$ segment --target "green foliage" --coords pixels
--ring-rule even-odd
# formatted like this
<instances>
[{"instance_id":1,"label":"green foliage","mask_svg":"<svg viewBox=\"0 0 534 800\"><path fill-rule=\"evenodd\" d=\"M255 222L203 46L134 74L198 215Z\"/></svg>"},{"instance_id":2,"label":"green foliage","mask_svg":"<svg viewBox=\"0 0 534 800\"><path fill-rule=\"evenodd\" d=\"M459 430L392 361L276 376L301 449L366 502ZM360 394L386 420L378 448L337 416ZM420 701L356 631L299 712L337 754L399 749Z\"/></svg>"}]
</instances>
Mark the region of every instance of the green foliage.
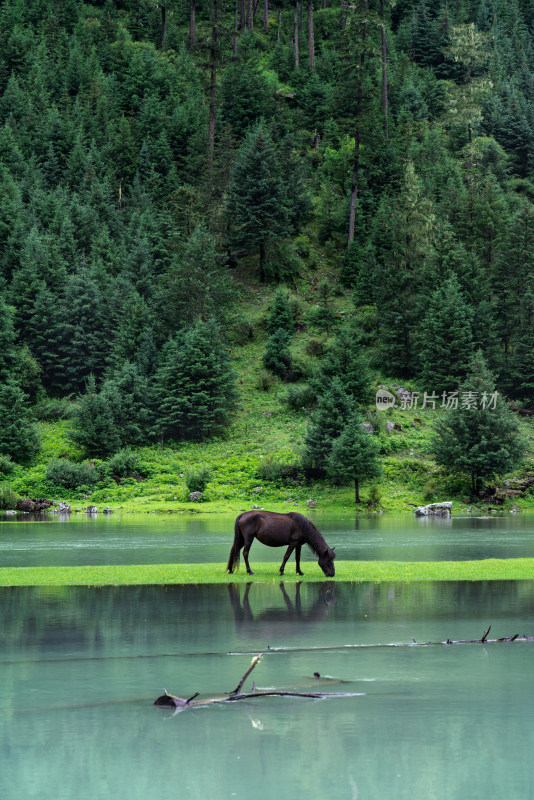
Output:
<instances>
[{"instance_id":1,"label":"green foliage","mask_svg":"<svg viewBox=\"0 0 534 800\"><path fill-rule=\"evenodd\" d=\"M381 472L378 460L378 445L372 436L362 428L362 419L359 414L354 414L348 420L340 435L333 440L331 450L327 460L327 472L333 479L342 483L353 482L355 486L355 502L360 503L359 490L359 481L377 477Z\"/></svg>"},{"instance_id":2,"label":"green foliage","mask_svg":"<svg viewBox=\"0 0 534 800\"><path fill-rule=\"evenodd\" d=\"M189 492L204 492L208 484L212 479L213 475L212 470L206 465L201 465L195 469L189 470L186 471L184 476L186 485Z\"/></svg>"},{"instance_id":3,"label":"green foliage","mask_svg":"<svg viewBox=\"0 0 534 800\"><path fill-rule=\"evenodd\" d=\"M197 227L175 257L162 277L159 303L162 315L166 319L170 331L191 324L198 320L206 320L210 318L224 320L233 295L232 283L226 267L226 257L218 250L214 239L206 228Z\"/></svg>"},{"instance_id":4,"label":"green foliage","mask_svg":"<svg viewBox=\"0 0 534 800\"><path fill-rule=\"evenodd\" d=\"M116 451L120 445L120 438L113 415L112 405L107 396L102 393L97 393L94 376L90 375L86 392L79 401L72 419L73 427L71 433L72 441L83 448L88 456L105 457Z\"/></svg>"},{"instance_id":5,"label":"green foliage","mask_svg":"<svg viewBox=\"0 0 534 800\"><path fill-rule=\"evenodd\" d=\"M431 446L431 451L438 465L442 466L449 472L463 471L470 474L474 493L479 478L487 478L508 472L521 463L526 449L526 443L518 431L516 420L500 395L494 397L495 387L493 377L487 368L481 352L477 351L469 366L469 374L460 388L460 401L469 392L476 403L469 408L462 408L461 401L457 409L451 409L444 418L437 421L434 427L435 433Z\"/></svg>"},{"instance_id":6,"label":"green foliage","mask_svg":"<svg viewBox=\"0 0 534 800\"><path fill-rule=\"evenodd\" d=\"M69 489L76 489L82 487L90 487L95 485L99 479L99 475L93 464L87 463L88 462L80 463L73 462L67 459L52 459L49 463L46 470L46 480L55 486L63 487Z\"/></svg>"},{"instance_id":7,"label":"green foliage","mask_svg":"<svg viewBox=\"0 0 534 800\"><path fill-rule=\"evenodd\" d=\"M156 423L162 434L177 439L202 440L221 432L229 423L234 412L237 395L235 387L235 376L222 343L219 330L213 321L198 323L192 328L167 343L160 368L156 377L156 390L158 402Z\"/></svg>"},{"instance_id":8,"label":"green foliage","mask_svg":"<svg viewBox=\"0 0 534 800\"><path fill-rule=\"evenodd\" d=\"M345 391L339 377L334 377L331 381L329 387L318 397L317 406L312 416L305 438L305 452L306 460L315 468L321 471L326 471L334 440L340 436L351 418L353 411L352 407L353 403L352 399Z\"/></svg>"},{"instance_id":9,"label":"green foliage","mask_svg":"<svg viewBox=\"0 0 534 800\"><path fill-rule=\"evenodd\" d=\"M289 388L284 397L284 401L290 408L296 411L303 409L308 409L312 408L316 401L317 393L314 387L309 384L302 384L304 385L294 386Z\"/></svg>"},{"instance_id":10,"label":"green foliage","mask_svg":"<svg viewBox=\"0 0 534 800\"><path fill-rule=\"evenodd\" d=\"M40 438L38 430L33 423L27 404L27 396L15 382L9 380L0 386L0 453L11 457L20 463L25 463L31 460L38 452L40 448Z\"/></svg>"},{"instance_id":11,"label":"green foliage","mask_svg":"<svg viewBox=\"0 0 534 800\"><path fill-rule=\"evenodd\" d=\"M270 137L264 127L258 125L247 134L232 169L227 207L227 214L230 225L230 241L237 246L249 246L258 250L260 258L260 280L264 280L265 251L269 242L281 236L286 236L290 231L287 220L288 212L279 162Z\"/></svg>"},{"instance_id":12,"label":"green foliage","mask_svg":"<svg viewBox=\"0 0 534 800\"><path fill-rule=\"evenodd\" d=\"M301 472L301 464L299 459L296 455L278 454L271 454L265 456L258 465L257 474L260 480L275 483L282 483L289 479L294 479L298 478Z\"/></svg>"},{"instance_id":13,"label":"green foliage","mask_svg":"<svg viewBox=\"0 0 534 800\"><path fill-rule=\"evenodd\" d=\"M272 336L279 328L291 335L294 331L294 325L290 306L288 300L287 292L281 287L276 292L273 301L267 323L267 330Z\"/></svg>"},{"instance_id":14,"label":"green foliage","mask_svg":"<svg viewBox=\"0 0 534 800\"><path fill-rule=\"evenodd\" d=\"M262 360L264 367L282 379L287 376L291 367L291 358L289 346L290 340L290 336L285 329L278 328L268 338Z\"/></svg>"},{"instance_id":15,"label":"green foliage","mask_svg":"<svg viewBox=\"0 0 534 800\"><path fill-rule=\"evenodd\" d=\"M3 482L0 485L0 509L10 510L14 510L18 501L20 497L17 493L13 491L10 484Z\"/></svg>"},{"instance_id":16,"label":"green foliage","mask_svg":"<svg viewBox=\"0 0 534 800\"><path fill-rule=\"evenodd\" d=\"M420 347L421 379L429 393L434 390L439 393L455 389L466 374L467 367L473 351L471 323L473 316L472 310L463 297L458 280L453 273L432 296L420 330L421 343Z\"/></svg>"},{"instance_id":17,"label":"green foliage","mask_svg":"<svg viewBox=\"0 0 534 800\"><path fill-rule=\"evenodd\" d=\"M138 453L128 448L123 448L116 453L104 463L103 467L107 475L120 477L122 478L141 474L142 470Z\"/></svg>"},{"instance_id":18,"label":"green foliage","mask_svg":"<svg viewBox=\"0 0 534 800\"><path fill-rule=\"evenodd\" d=\"M0 475L4 476L8 476L12 475L16 468L16 464L12 461L10 455L0 455Z\"/></svg>"}]
</instances>

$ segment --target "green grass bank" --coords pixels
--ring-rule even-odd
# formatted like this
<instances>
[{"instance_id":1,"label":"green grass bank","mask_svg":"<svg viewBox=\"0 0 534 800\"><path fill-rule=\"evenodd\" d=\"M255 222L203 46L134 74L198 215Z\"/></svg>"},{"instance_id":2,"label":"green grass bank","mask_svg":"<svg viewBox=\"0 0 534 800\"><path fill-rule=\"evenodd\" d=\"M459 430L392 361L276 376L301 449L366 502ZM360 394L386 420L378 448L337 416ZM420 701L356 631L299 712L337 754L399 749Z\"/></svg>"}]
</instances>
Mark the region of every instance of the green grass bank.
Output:
<instances>
[{"instance_id":1,"label":"green grass bank","mask_svg":"<svg viewBox=\"0 0 534 800\"><path fill-rule=\"evenodd\" d=\"M0 568L0 586L82 586L170 584L206 584L253 583L274 584L282 580L286 583L305 582L318 582L326 580L318 565L309 563L305 565L306 573L303 579L290 570L281 578L274 563L257 563L253 576L249 576L243 568L231 575L226 574L224 564L182 564L111 566ZM449 562L344 561L337 563L335 581L357 583L368 582L465 581L512 580L534 579L534 558L516 559L492 559L473 561Z\"/></svg>"}]
</instances>

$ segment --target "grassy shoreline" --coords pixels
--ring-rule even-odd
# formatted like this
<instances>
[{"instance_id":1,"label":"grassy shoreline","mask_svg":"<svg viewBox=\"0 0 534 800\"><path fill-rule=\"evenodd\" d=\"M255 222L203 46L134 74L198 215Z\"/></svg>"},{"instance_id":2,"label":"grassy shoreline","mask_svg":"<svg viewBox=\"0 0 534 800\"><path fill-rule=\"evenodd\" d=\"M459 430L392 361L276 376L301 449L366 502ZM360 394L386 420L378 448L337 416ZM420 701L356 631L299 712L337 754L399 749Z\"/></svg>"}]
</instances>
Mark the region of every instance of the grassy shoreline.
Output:
<instances>
[{"instance_id":1,"label":"grassy shoreline","mask_svg":"<svg viewBox=\"0 0 534 800\"><path fill-rule=\"evenodd\" d=\"M6 587L25 586L84 586L125 585L216 584L245 583L249 582L271 584L279 582L294 583L300 580L307 582L318 582L326 580L318 565L310 563L305 564L306 573L303 579L290 570L283 578L279 575L277 565L273 563L259 563L254 566L254 576L248 576L243 567L232 575L226 574L224 563L208 564L118 565L63 567L9 567L0 569L0 586ZM445 562L343 561L336 564L336 581L356 583L369 582L464 581L515 580L534 579L534 558L488 559L473 561Z\"/></svg>"}]
</instances>

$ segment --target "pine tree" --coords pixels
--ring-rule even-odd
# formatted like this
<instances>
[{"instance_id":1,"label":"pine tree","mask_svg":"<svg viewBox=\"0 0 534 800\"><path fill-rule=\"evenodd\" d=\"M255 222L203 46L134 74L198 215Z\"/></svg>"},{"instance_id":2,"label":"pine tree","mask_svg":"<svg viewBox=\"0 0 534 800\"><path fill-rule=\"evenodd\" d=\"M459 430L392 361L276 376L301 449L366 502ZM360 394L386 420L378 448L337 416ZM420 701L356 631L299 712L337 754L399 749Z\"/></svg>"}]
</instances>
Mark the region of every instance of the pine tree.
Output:
<instances>
[{"instance_id":1,"label":"pine tree","mask_svg":"<svg viewBox=\"0 0 534 800\"><path fill-rule=\"evenodd\" d=\"M527 401L530 406L534 406L534 292L528 288L522 299L520 319L518 328L513 339L513 352L508 365L507 375L510 386L510 392L513 396Z\"/></svg>"},{"instance_id":2,"label":"pine tree","mask_svg":"<svg viewBox=\"0 0 534 800\"><path fill-rule=\"evenodd\" d=\"M0 293L0 384L6 381L13 373L15 361L15 335L12 310L6 303L2 295Z\"/></svg>"},{"instance_id":3,"label":"pine tree","mask_svg":"<svg viewBox=\"0 0 534 800\"><path fill-rule=\"evenodd\" d=\"M179 440L183 439L202 440L221 432L229 423L234 412L237 395L235 384L235 377L222 342L219 329L213 321L195 323L194 327L169 340L163 354L162 363L156 376L157 410L156 424L162 435Z\"/></svg>"},{"instance_id":4,"label":"pine tree","mask_svg":"<svg viewBox=\"0 0 534 800\"><path fill-rule=\"evenodd\" d=\"M269 135L262 126L258 125L249 132L239 152L232 170L227 207L227 213L230 224L229 242L238 246L249 246L259 251L259 269L260 281L265 281L265 266L266 250L270 242L288 234L287 209L284 202L284 187L276 154Z\"/></svg>"},{"instance_id":5,"label":"pine tree","mask_svg":"<svg viewBox=\"0 0 534 800\"><path fill-rule=\"evenodd\" d=\"M435 253L434 248L436 223L433 205L423 194L420 182L412 164L408 162L401 194L393 199L384 200L373 222L373 234L376 256L374 281L377 288L377 304L380 310L381 337L385 363L393 373L406 376L414 373L415 360L414 337L426 294L432 283Z\"/></svg>"},{"instance_id":6,"label":"pine tree","mask_svg":"<svg viewBox=\"0 0 534 800\"><path fill-rule=\"evenodd\" d=\"M466 302L461 291L457 277L454 273L435 291L430 300L427 312L423 320L419 334L420 344L419 354L421 367L421 379L426 387L439 392L455 389L465 377L468 365L473 352L471 323L474 312Z\"/></svg>"},{"instance_id":7,"label":"pine tree","mask_svg":"<svg viewBox=\"0 0 534 800\"><path fill-rule=\"evenodd\" d=\"M291 358L289 346L290 342L290 336L288 332L282 328L278 328L268 337L265 350L262 359L264 367L279 377L283 379L288 375L291 367Z\"/></svg>"},{"instance_id":8,"label":"pine tree","mask_svg":"<svg viewBox=\"0 0 534 800\"><path fill-rule=\"evenodd\" d=\"M305 436L305 456L310 465L324 474L327 469L333 442L341 435L353 413L353 400L345 391L339 378L335 377L331 381L328 389L318 397L317 406L313 414Z\"/></svg>"},{"instance_id":9,"label":"pine tree","mask_svg":"<svg viewBox=\"0 0 534 800\"><path fill-rule=\"evenodd\" d=\"M146 377L140 373L135 364L125 361L117 370L102 386L101 395L111 412L119 438L121 446L130 445L139 445L145 443L149 437L153 418L153 390Z\"/></svg>"},{"instance_id":10,"label":"pine tree","mask_svg":"<svg viewBox=\"0 0 534 800\"><path fill-rule=\"evenodd\" d=\"M360 415L353 414L339 436L333 441L331 451L327 461L327 473L336 481L343 483L353 482L355 491L355 502L360 504L359 485L360 481L378 477L380 470L378 455L379 448L372 435L362 428L362 419Z\"/></svg>"},{"instance_id":11,"label":"pine tree","mask_svg":"<svg viewBox=\"0 0 534 800\"><path fill-rule=\"evenodd\" d=\"M213 318L221 320L225 318L233 295L232 284L226 265L226 258L217 248L214 238L205 227L197 227L175 257L167 271L162 275L158 301L161 315L166 321L170 332L198 321Z\"/></svg>"},{"instance_id":12,"label":"pine tree","mask_svg":"<svg viewBox=\"0 0 534 800\"><path fill-rule=\"evenodd\" d=\"M38 452L40 448L40 438L39 433L29 413L26 395L14 380L10 379L0 383L0 454L11 456L16 462L25 463L31 460Z\"/></svg>"},{"instance_id":13,"label":"pine tree","mask_svg":"<svg viewBox=\"0 0 534 800\"><path fill-rule=\"evenodd\" d=\"M326 355L322 358L319 373L314 382L314 386L319 394L324 393L334 378L339 379L344 390L357 403L364 404L370 401L370 387L372 379L368 364L368 360L359 340L358 331L346 325L338 330L331 346Z\"/></svg>"},{"instance_id":14,"label":"pine tree","mask_svg":"<svg viewBox=\"0 0 534 800\"><path fill-rule=\"evenodd\" d=\"M96 391L96 381L92 374L88 376L86 392L79 400L72 420L73 426L70 435L73 442L83 447L87 456L92 457L106 457L111 455L119 449L121 443L118 428L113 416L113 409L108 397Z\"/></svg>"},{"instance_id":15,"label":"pine tree","mask_svg":"<svg viewBox=\"0 0 534 800\"><path fill-rule=\"evenodd\" d=\"M449 409L443 418L435 423L431 451L437 463L449 472L464 472L470 474L473 494L477 491L479 479L488 478L508 472L520 464L525 453L526 443L520 434L516 419L500 395L495 393L494 379L486 364L480 349L472 358L466 380L460 385L458 407Z\"/></svg>"},{"instance_id":16,"label":"pine tree","mask_svg":"<svg viewBox=\"0 0 534 800\"><path fill-rule=\"evenodd\" d=\"M267 329L272 336L276 330L281 329L292 335L294 331L294 325L290 305L289 306L287 291L280 287L275 293L272 304L267 323Z\"/></svg>"}]
</instances>

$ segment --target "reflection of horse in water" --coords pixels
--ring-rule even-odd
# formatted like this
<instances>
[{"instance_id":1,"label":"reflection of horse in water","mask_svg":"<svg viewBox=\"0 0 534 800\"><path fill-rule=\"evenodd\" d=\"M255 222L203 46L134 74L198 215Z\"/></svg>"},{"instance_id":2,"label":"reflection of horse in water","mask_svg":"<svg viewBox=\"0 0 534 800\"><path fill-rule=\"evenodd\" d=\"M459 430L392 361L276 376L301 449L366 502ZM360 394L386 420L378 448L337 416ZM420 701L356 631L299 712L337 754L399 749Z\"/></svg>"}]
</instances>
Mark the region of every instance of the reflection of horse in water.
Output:
<instances>
[{"instance_id":1,"label":"reflection of horse in water","mask_svg":"<svg viewBox=\"0 0 534 800\"><path fill-rule=\"evenodd\" d=\"M235 522L234 542L232 546L227 567L227 572L232 573L239 563L239 556L242 549L248 575L253 573L249 564L248 556L250 548L255 538L262 543L271 547L288 546L280 568L280 574L283 575L286 563L293 551L295 551L296 567L297 574L302 575L300 567L300 557L302 545L307 544L318 557L318 563L327 577L333 577L335 573L334 561L335 557L334 549L329 547L317 527L304 516L296 512L282 513L252 510L239 515Z\"/></svg>"},{"instance_id":2,"label":"reflection of horse in water","mask_svg":"<svg viewBox=\"0 0 534 800\"><path fill-rule=\"evenodd\" d=\"M301 582L295 584L295 594L294 603L290 598L282 581L280 587L285 607L264 607L254 615L250 602L250 594L252 583L247 583L242 602L238 585L232 584L227 585L228 594L232 608L237 634L248 637L252 634L266 641L274 641L282 634L295 636L295 623L317 623L324 619L328 614L330 607L336 602L334 593L335 583L331 581L319 585L316 597L308 608L303 609L301 595ZM312 583L307 587L311 591Z\"/></svg>"}]
</instances>

